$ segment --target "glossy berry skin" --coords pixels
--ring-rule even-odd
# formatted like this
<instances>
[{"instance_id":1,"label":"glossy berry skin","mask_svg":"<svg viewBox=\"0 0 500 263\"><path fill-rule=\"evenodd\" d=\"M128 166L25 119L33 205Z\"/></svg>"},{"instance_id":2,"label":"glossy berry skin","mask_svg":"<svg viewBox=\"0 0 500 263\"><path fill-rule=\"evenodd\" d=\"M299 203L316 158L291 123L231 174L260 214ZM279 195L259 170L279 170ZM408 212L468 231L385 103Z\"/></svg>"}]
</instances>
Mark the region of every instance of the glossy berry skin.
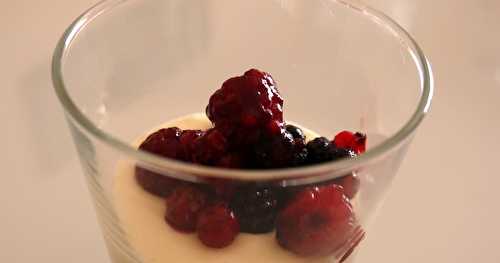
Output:
<instances>
[{"instance_id":1,"label":"glossy berry skin","mask_svg":"<svg viewBox=\"0 0 500 263\"><path fill-rule=\"evenodd\" d=\"M254 160L253 161L253 168L267 169L272 168L280 168L296 166L302 163L304 156L308 153L303 152L304 144L296 144L292 136L289 132L285 131L266 140L264 140L254 146L253 153Z\"/></svg>"},{"instance_id":2,"label":"glossy berry skin","mask_svg":"<svg viewBox=\"0 0 500 263\"><path fill-rule=\"evenodd\" d=\"M139 147L139 149L165 157L180 160L186 160L185 152L179 140L182 132L178 127L174 127L169 128L161 129L155 132L148 136L145 140Z\"/></svg>"},{"instance_id":3,"label":"glossy berry skin","mask_svg":"<svg viewBox=\"0 0 500 263\"><path fill-rule=\"evenodd\" d=\"M181 130L176 127L165 129L161 129L150 135L146 139L139 147L139 149L165 157L181 160L186 160L185 152L179 141ZM162 197L168 196L171 192L180 182L180 181L148 170L137 166L135 169L135 178L138 184L145 190L155 195Z\"/></svg>"},{"instance_id":4,"label":"glossy berry skin","mask_svg":"<svg viewBox=\"0 0 500 263\"><path fill-rule=\"evenodd\" d=\"M239 224L234 214L225 202L216 202L215 204L209 205L202 210L197 221L197 231L198 237L202 243L211 248L222 248L231 244L239 233Z\"/></svg>"},{"instance_id":5,"label":"glossy berry skin","mask_svg":"<svg viewBox=\"0 0 500 263\"><path fill-rule=\"evenodd\" d=\"M323 137L318 137L308 142L306 146L308 153L308 163L313 164L321 163L333 160L334 158L333 151L333 147L329 140L327 138Z\"/></svg>"},{"instance_id":6,"label":"glossy berry skin","mask_svg":"<svg viewBox=\"0 0 500 263\"><path fill-rule=\"evenodd\" d=\"M243 75L229 79L223 83L222 87L211 96L206 111L208 117L214 124L225 136L229 137L232 144L239 145L247 145L259 141L262 136L269 136L278 134L284 129L282 106L283 108L283 100L277 89L274 81L269 74L252 68Z\"/></svg>"},{"instance_id":7,"label":"glossy berry skin","mask_svg":"<svg viewBox=\"0 0 500 263\"><path fill-rule=\"evenodd\" d=\"M252 185L244 185L238 189L230 204L240 222L241 231L248 233L264 233L271 232L274 228L276 215L277 215L279 204L279 193L277 189L269 187L260 187Z\"/></svg>"},{"instance_id":8,"label":"glossy berry skin","mask_svg":"<svg viewBox=\"0 0 500 263\"><path fill-rule=\"evenodd\" d=\"M228 143L226 137L217 129L213 128L206 131L203 135L196 139L193 143L192 161L195 163L214 166L217 163L227 154L228 150Z\"/></svg>"},{"instance_id":9,"label":"glossy berry skin","mask_svg":"<svg viewBox=\"0 0 500 263\"><path fill-rule=\"evenodd\" d=\"M301 256L325 256L337 252L351 239L354 231L357 224L352 207L348 199L343 193L342 188L336 185L329 185L327 186L314 187L306 188L298 193L278 215L276 225L276 235L278 242L282 247L295 253Z\"/></svg>"},{"instance_id":10,"label":"glossy berry skin","mask_svg":"<svg viewBox=\"0 0 500 263\"><path fill-rule=\"evenodd\" d=\"M204 135L204 132L200 130L183 130L179 138L179 142L180 142L183 148L185 156L187 160L191 161L194 150L193 145L194 147L194 141Z\"/></svg>"},{"instance_id":11,"label":"glossy berry skin","mask_svg":"<svg viewBox=\"0 0 500 263\"><path fill-rule=\"evenodd\" d=\"M166 222L173 228L182 232L191 232L195 231L199 213L209 201L209 196L201 187L194 185L182 185L184 186L177 187L170 196L166 199L167 207L165 218Z\"/></svg>"},{"instance_id":12,"label":"glossy berry skin","mask_svg":"<svg viewBox=\"0 0 500 263\"><path fill-rule=\"evenodd\" d=\"M290 133L294 139L296 143L300 143L305 144L306 138L305 134L303 132L299 127L289 124L285 126L286 131Z\"/></svg>"},{"instance_id":13,"label":"glossy berry skin","mask_svg":"<svg viewBox=\"0 0 500 263\"><path fill-rule=\"evenodd\" d=\"M356 154L360 154L366 151L366 144L367 138L365 134L357 132L355 133L348 131L342 131L336 135L333 141L333 145L334 143L337 148L348 148L353 150Z\"/></svg>"}]
</instances>

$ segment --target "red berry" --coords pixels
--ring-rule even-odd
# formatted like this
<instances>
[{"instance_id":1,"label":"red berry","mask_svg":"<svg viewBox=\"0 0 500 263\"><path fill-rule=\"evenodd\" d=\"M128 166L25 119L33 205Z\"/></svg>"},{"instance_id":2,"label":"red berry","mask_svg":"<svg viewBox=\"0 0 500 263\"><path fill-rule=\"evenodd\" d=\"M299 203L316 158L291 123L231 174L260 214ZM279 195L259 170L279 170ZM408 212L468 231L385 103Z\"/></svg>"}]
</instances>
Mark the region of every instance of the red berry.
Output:
<instances>
[{"instance_id":1,"label":"red berry","mask_svg":"<svg viewBox=\"0 0 500 263\"><path fill-rule=\"evenodd\" d=\"M162 197L166 197L170 195L174 188L182 183L182 181L163 175L156 173L140 167L136 167L135 172L135 177L137 182L143 189L152 194Z\"/></svg>"},{"instance_id":2,"label":"red berry","mask_svg":"<svg viewBox=\"0 0 500 263\"><path fill-rule=\"evenodd\" d=\"M194 141L200 137L204 134L204 132L200 130L183 130L181 134L179 140L183 148L185 153L186 159L191 160L194 151L193 147L194 143Z\"/></svg>"},{"instance_id":3,"label":"red berry","mask_svg":"<svg viewBox=\"0 0 500 263\"><path fill-rule=\"evenodd\" d=\"M333 183L342 186L344 191L344 194L350 199L354 198L357 193L359 190L360 184L360 180L356 173L352 173L350 174L333 180Z\"/></svg>"},{"instance_id":4,"label":"red berry","mask_svg":"<svg viewBox=\"0 0 500 263\"><path fill-rule=\"evenodd\" d=\"M217 197L222 199L225 200L230 200L234 195L236 191L238 184L234 181L226 179L213 178L209 178L208 181L209 186L213 189Z\"/></svg>"},{"instance_id":5,"label":"red berry","mask_svg":"<svg viewBox=\"0 0 500 263\"><path fill-rule=\"evenodd\" d=\"M239 232L239 224L233 213L225 202L218 202L209 206L208 206L201 211L197 223L197 227L198 237L202 243L209 247L216 248L222 248L231 244Z\"/></svg>"},{"instance_id":6,"label":"red berry","mask_svg":"<svg viewBox=\"0 0 500 263\"><path fill-rule=\"evenodd\" d=\"M223 83L222 87L211 96L206 111L208 117L224 135L230 137L232 144L239 145L247 145L257 142L261 136L273 135L279 133L284 127L282 110L283 100L276 87L273 79L269 74L255 69L247 71L244 75L229 79Z\"/></svg>"},{"instance_id":7,"label":"red berry","mask_svg":"<svg viewBox=\"0 0 500 263\"><path fill-rule=\"evenodd\" d=\"M195 231L199 213L208 201L208 195L199 186L191 185L182 185L184 186L177 187L167 199L167 208L165 216L165 219L170 226L179 231L186 232L191 232Z\"/></svg>"},{"instance_id":8,"label":"red berry","mask_svg":"<svg viewBox=\"0 0 500 263\"><path fill-rule=\"evenodd\" d=\"M179 141L181 130L175 127L165 129L161 129L150 135L147 138L139 147L139 149L162 156L182 160L187 160L182 146ZM136 167L135 172L135 176L136 180L141 187L147 191L153 194L164 197L168 196L174 187L178 185L180 181L148 170L140 167Z\"/></svg>"},{"instance_id":9,"label":"red berry","mask_svg":"<svg viewBox=\"0 0 500 263\"><path fill-rule=\"evenodd\" d=\"M307 188L297 194L293 200L279 213L276 225L278 242L282 247L302 256L322 256L337 252L349 241L357 224L352 207L347 197L343 194L342 188L336 185L329 185L327 186L315 187Z\"/></svg>"},{"instance_id":10,"label":"red berry","mask_svg":"<svg viewBox=\"0 0 500 263\"><path fill-rule=\"evenodd\" d=\"M218 129L212 128L207 131L200 137L193 141L193 147L192 158L193 162L206 165L214 165L222 159L226 154L228 150L228 145L227 141L225 137Z\"/></svg>"},{"instance_id":11,"label":"red berry","mask_svg":"<svg viewBox=\"0 0 500 263\"><path fill-rule=\"evenodd\" d=\"M139 147L140 151L141 150L147 151L161 156L179 160L186 160L184 150L179 140L182 131L176 127L170 127L172 128L161 129L155 132L148 136L144 142L143 141Z\"/></svg>"},{"instance_id":12,"label":"red berry","mask_svg":"<svg viewBox=\"0 0 500 263\"><path fill-rule=\"evenodd\" d=\"M231 168L235 169L244 167L244 159L242 155L238 153L229 153L225 155L216 163L216 166L226 168Z\"/></svg>"},{"instance_id":13,"label":"red berry","mask_svg":"<svg viewBox=\"0 0 500 263\"><path fill-rule=\"evenodd\" d=\"M362 133L356 132L358 133L353 133L349 131L342 131L336 135L333 141L336 147L341 148L348 148L353 150L356 154L360 154L366 151L366 135Z\"/></svg>"}]
</instances>

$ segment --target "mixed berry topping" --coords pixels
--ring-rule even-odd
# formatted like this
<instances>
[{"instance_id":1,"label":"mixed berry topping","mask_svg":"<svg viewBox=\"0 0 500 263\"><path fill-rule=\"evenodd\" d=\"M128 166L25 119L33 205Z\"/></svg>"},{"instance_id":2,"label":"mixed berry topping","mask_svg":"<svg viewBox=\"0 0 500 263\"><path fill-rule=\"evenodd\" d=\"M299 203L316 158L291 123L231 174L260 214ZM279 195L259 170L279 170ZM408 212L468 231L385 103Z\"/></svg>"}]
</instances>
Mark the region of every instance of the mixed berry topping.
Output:
<instances>
[{"instance_id":1,"label":"mixed berry topping","mask_svg":"<svg viewBox=\"0 0 500 263\"><path fill-rule=\"evenodd\" d=\"M355 172L320 184L294 187L277 187L271 184L240 182L227 179L209 178L204 185L185 182L136 166L135 177L139 185L147 191L166 199L165 221L173 228L181 232L196 232L200 241L208 247L222 248L231 244L239 233L261 234L276 231L276 238L281 247L301 256L321 256L335 253L337 259L339 254L345 258L360 240L355 239L359 229L350 201L355 197L360 187L360 180ZM323 163L345 158L353 158L366 151L366 134L342 131L331 140L325 137L312 138L308 141L301 128L285 122L283 116L283 100L271 75L253 68L241 76L228 79L210 98L205 112L214 126L207 130L182 130L176 127L161 129L147 137L138 149L168 158L200 165L233 169L272 169L298 167Z\"/></svg>"},{"instance_id":2,"label":"mixed berry topping","mask_svg":"<svg viewBox=\"0 0 500 263\"><path fill-rule=\"evenodd\" d=\"M253 168L265 169L291 167L298 161L297 158L301 157L297 155L304 149L304 145L296 142L293 137L292 134L287 131L282 131L282 132L267 139L265 139L255 145L252 154L254 160L253 164Z\"/></svg>"}]
</instances>

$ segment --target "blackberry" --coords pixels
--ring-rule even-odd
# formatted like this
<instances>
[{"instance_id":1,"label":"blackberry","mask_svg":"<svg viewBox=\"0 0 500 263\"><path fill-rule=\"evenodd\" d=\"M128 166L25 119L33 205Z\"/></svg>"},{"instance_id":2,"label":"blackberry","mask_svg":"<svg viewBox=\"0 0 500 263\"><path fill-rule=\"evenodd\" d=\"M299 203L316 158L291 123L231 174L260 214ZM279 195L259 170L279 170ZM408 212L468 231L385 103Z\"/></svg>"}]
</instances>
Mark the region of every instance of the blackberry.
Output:
<instances>
[{"instance_id":1,"label":"blackberry","mask_svg":"<svg viewBox=\"0 0 500 263\"><path fill-rule=\"evenodd\" d=\"M306 147L308 152L308 163L311 164L315 164L333 160L334 158L333 146L332 145L328 139L324 137L319 137L307 143Z\"/></svg>"},{"instance_id":2,"label":"blackberry","mask_svg":"<svg viewBox=\"0 0 500 263\"><path fill-rule=\"evenodd\" d=\"M287 132L289 132L293 137L296 142L297 143L302 142L304 145L305 143L306 137L302 130L298 127L290 124L287 124L285 128Z\"/></svg>"},{"instance_id":3,"label":"blackberry","mask_svg":"<svg viewBox=\"0 0 500 263\"><path fill-rule=\"evenodd\" d=\"M276 216L278 212L279 201L280 195L277 188L265 187L260 187L253 185L246 185L238 188L230 204L235 213L240 223L241 232L254 233L264 233L271 232L274 228Z\"/></svg>"}]
</instances>

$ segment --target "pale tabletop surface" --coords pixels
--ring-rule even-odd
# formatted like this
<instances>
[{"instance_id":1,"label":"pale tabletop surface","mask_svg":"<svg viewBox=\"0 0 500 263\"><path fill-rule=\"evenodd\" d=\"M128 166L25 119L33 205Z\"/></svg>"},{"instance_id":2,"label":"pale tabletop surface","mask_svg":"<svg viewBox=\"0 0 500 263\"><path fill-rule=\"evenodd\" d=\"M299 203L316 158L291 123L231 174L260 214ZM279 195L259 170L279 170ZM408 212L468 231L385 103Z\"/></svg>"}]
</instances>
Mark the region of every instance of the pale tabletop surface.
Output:
<instances>
[{"instance_id":1,"label":"pale tabletop surface","mask_svg":"<svg viewBox=\"0 0 500 263\"><path fill-rule=\"evenodd\" d=\"M493 263L500 262L500 174L497 170L500 160L500 32L498 28L500 16L500 0L371 0L366 2L386 12L409 30L421 44L433 64L436 78L436 93L431 113L421 127L377 220L374 224L368 238L362 245L358 263L436 262L465 263L476 262ZM89 196L85 187L75 151L58 102L52 90L49 65L52 51L58 38L66 26L80 13L97 0L5 1L0 3L0 63L1 95L0 112L4 123L0 130L0 137L4 143L0 158L2 166L0 189L0 262L16 263L21 262L109 262L96 222Z\"/></svg>"}]
</instances>

